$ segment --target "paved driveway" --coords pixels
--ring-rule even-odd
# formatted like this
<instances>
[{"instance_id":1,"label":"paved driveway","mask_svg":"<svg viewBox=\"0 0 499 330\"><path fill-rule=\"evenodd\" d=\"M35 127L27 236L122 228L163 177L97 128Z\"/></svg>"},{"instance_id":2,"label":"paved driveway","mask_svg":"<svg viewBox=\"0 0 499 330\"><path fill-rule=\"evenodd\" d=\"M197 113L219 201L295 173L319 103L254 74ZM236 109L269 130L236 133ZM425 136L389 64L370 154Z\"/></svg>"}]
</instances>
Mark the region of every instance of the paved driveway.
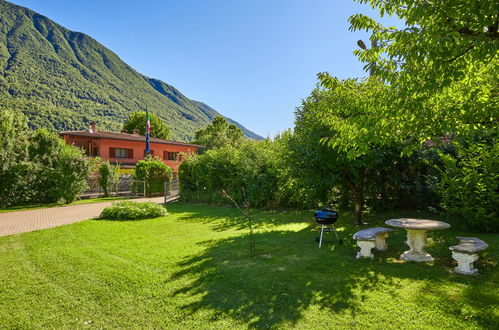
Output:
<instances>
[{"instance_id":1,"label":"paved driveway","mask_svg":"<svg viewBox=\"0 0 499 330\"><path fill-rule=\"evenodd\" d=\"M112 200L107 202L91 203L88 204L65 206L39 209L13 212L0 213L0 236L4 236L43 229L51 228L63 225L77 222L92 218L98 217L104 208L112 204ZM160 203L164 203L164 197L158 197L154 198L150 198L132 199L135 201L150 201Z\"/></svg>"}]
</instances>

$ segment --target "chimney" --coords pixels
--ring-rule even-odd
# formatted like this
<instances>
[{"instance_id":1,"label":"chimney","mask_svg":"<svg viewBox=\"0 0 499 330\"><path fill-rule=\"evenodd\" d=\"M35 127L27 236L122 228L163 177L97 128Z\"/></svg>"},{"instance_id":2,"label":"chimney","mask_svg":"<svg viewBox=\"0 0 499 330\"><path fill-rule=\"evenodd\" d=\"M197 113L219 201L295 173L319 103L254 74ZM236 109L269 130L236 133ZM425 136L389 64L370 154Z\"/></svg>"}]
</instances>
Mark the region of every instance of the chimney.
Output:
<instances>
[{"instance_id":1,"label":"chimney","mask_svg":"<svg viewBox=\"0 0 499 330\"><path fill-rule=\"evenodd\" d=\"M87 130L91 133L95 133L96 131L96 124L95 122L91 122L89 125L89 130Z\"/></svg>"},{"instance_id":2,"label":"chimney","mask_svg":"<svg viewBox=\"0 0 499 330\"><path fill-rule=\"evenodd\" d=\"M140 135L140 130L136 129L133 130L133 135Z\"/></svg>"}]
</instances>

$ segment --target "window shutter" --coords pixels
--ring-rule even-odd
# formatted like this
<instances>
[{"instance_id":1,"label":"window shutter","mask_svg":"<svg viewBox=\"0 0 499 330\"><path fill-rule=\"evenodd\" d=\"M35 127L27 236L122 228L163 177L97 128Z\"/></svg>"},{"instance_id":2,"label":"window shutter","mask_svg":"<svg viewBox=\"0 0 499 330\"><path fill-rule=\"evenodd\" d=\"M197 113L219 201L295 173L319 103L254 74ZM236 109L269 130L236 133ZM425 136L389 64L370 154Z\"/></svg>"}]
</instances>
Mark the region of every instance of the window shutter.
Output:
<instances>
[{"instance_id":1,"label":"window shutter","mask_svg":"<svg viewBox=\"0 0 499 330\"><path fill-rule=\"evenodd\" d=\"M133 149L127 149L127 158L129 159L133 159Z\"/></svg>"},{"instance_id":2,"label":"window shutter","mask_svg":"<svg viewBox=\"0 0 499 330\"><path fill-rule=\"evenodd\" d=\"M115 158L116 156L116 149L111 147L110 146L109 151L110 158Z\"/></svg>"},{"instance_id":3,"label":"window shutter","mask_svg":"<svg viewBox=\"0 0 499 330\"><path fill-rule=\"evenodd\" d=\"M163 158L164 160L168 160L168 153L169 152L165 151L163 153Z\"/></svg>"}]
</instances>

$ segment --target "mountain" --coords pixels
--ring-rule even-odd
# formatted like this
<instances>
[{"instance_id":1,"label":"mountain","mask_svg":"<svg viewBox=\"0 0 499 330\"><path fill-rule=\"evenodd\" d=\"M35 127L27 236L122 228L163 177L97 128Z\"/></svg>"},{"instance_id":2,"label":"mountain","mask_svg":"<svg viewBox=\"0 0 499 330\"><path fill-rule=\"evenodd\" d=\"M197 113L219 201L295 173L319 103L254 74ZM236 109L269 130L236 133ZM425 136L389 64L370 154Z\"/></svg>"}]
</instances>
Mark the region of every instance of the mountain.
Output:
<instances>
[{"instance_id":1,"label":"mountain","mask_svg":"<svg viewBox=\"0 0 499 330\"><path fill-rule=\"evenodd\" d=\"M114 53L86 34L68 30L49 19L28 9L0 0L0 108L18 109L28 116L30 127L35 128L43 127L58 131L63 130L79 130L87 128L90 122L95 121L101 130L118 131L130 113L134 111L144 110L146 106L169 125L176 139L188 141L193 138L195 131L206 126L215 117L220 115L216 110L203 103L189 99L174 87L162 81L144 76L125 63ZM251 138L260 139L262 138L231 119L227 118L229 122L236 124Z\"/></svg>"}]
</instances>

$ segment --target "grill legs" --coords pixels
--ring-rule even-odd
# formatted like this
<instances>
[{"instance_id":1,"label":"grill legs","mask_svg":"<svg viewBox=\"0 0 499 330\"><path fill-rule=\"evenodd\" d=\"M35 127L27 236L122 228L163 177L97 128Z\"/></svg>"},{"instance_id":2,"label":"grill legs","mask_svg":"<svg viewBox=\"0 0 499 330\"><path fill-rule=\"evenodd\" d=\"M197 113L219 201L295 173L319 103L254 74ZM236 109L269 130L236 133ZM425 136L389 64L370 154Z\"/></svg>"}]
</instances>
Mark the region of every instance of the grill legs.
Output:
<instances>
[{"instance_id":1,"label":"grill legs","mask_svg":"<svg viewBox=\"0 0 499 330\"><path fill-rule=\"evenodd\" d=\"M331 223L331 227L333 228L325 228L326 225L322 224L321 229L321 231L319 239L319 248L321 248L323 237L324 230L325 231L334 231L336 238L338 243L341 244L342 242L338 237L335 227Z\"/></svg>"},{"instance_id":2,"label":"grill legs","mask_svg":"<svg viewBox=\"0 0 499 330\"><path fill-rule=\"evenodd\" d=\"M322 225L320 236L319 244L319 248L321 247L322 243L323 233L324 229L324 225Z\"/></svg>"}]
</instances>

